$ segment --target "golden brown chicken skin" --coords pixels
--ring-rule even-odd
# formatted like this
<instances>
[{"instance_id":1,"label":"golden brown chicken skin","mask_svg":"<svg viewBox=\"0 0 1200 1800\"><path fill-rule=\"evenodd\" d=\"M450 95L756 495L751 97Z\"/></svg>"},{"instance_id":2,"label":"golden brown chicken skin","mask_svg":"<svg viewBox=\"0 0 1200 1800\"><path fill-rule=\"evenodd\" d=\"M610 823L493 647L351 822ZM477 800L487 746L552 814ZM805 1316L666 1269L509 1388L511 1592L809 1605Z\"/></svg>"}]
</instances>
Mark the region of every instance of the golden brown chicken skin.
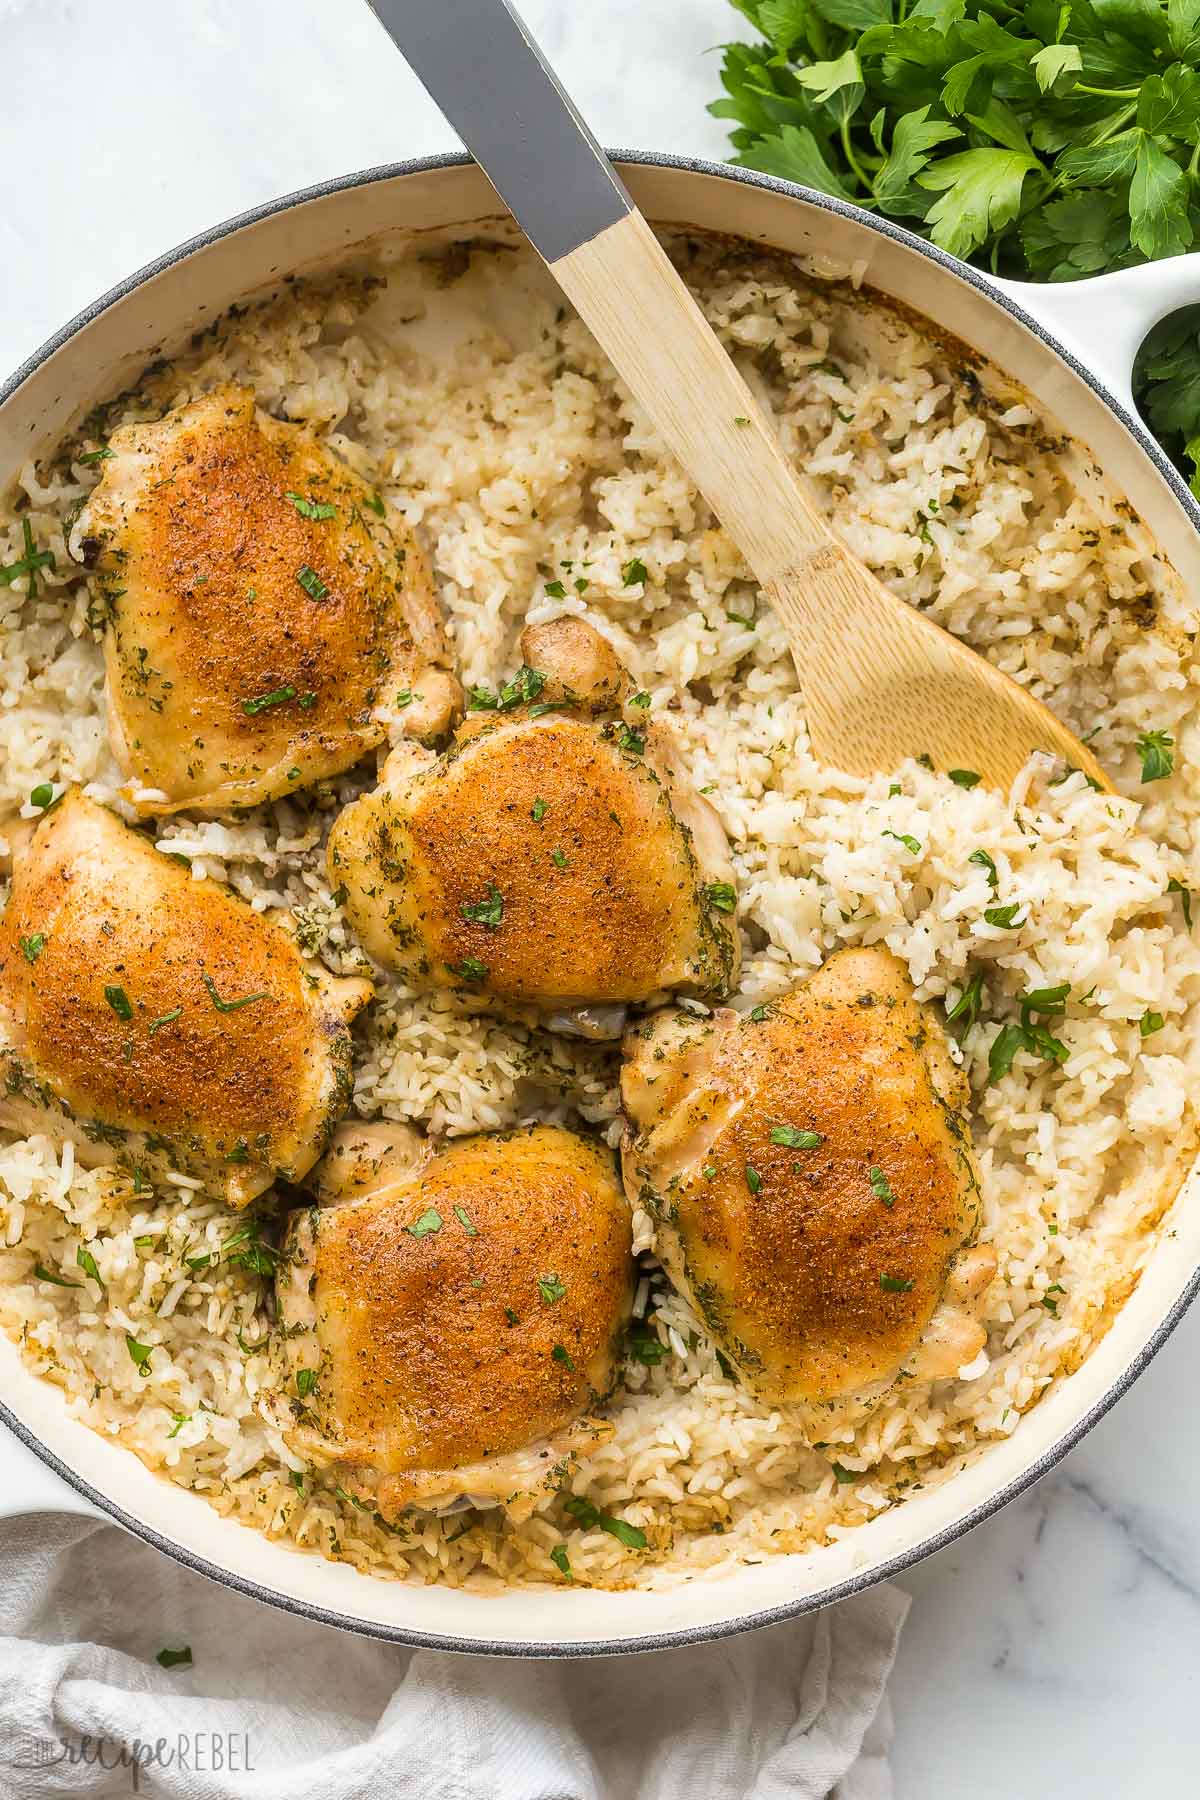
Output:
<instances>
[{"instance_id":1,"label":"golden brown chicken skin","mask_svg":"<svg viewBox=\"0 0 1200 1800\"><path fill-rule=\"evenodd\" d=\"M887 950L837 952L811 980L742 1020L729 1012L703 1022L667 1011L630 1032L622 1086L631 1126L623 1152L626 1186L658 1219L658 1254L747 1385L767 1400L828 1402L890 1382L904 1364L921 1376L951 1375L977 1355L985 1336L969 1308L995 1272L995 1257L989 1249L965 1250L979 1222L980 1192L965 1110L969 1093L931 1010L915 1003L906 970Z\"/></svg>"},{"instance_id":2,"label":"golden brown chicken skin","mask_svg":"<svg viewBox=\"0 0 1200 1800\"><path fill-rule=\"evenodd\" d=\"M85 1161L182 1172L202 1180L236 1206L244 1205L281 1174L296 1180L317 1160L352 1091L349 1021L372 995L365 982L335 979L301 956L291 936L214 882L193 880L189 871L97 804L72 791L16 846L11 896L0 924L0 1127L72 1137Z\"/></svg>"},{"instance_id":3,"label":"golden brown chicken skin","mask_svg":"<svg viewBox=\"0 0 1200 1800\"><path fill-rule=\"evenodd\" d=\"M566 1130L548 1126L456 1141L437 1152L403 1126L343 1127L320 1171L318 1205L290 1216L276 1292L286 1348L293 1446L391 1519L408 1504L442 1505L464 1494L517 1506L561 1477L565 1465L608 1434L605 1426L583 1416L612 1389L632 1292L630 1212L609 1151Z\"/></svg>"},{"instance_id":4,"label":"golden brown chicken skin","mask_svg":"<svg viewBox=\"0 0 1200 1800\"><path fill-rule=\"evenodd\" d=\"M404 521L308 431L260 412L249 388L225 387L186 404L157 422L130 425L114 432L100 478L71 534L72 552L95 571L107 617L106 666L109 728L114 752L142 810L161 814L184 807L228 808L276 798L349 767L386 740L390 720L419 735L446 730L461 698L428 567Z\"/></svg>"},{"instance_id":5,"label":"golden brown chicken skin","mask_svg":"<svg viewBox=\"0 0 1200 1800\"><path fill-rule=\"evenodd\" d=\"M329 839L329 868L333 885L346 890L346 911L370 955L420 988L456 986L543 1008L636 1001L670 988L717 996L727 992L738 961L731 865L721 823L683 776L671 733L634 700L633 684L605 640L581 620L564 619L524 632L521 674L460 725L451 750L440 756L402 745L387 762L382 786L345 809Z\"/></svg>"}]
</instances>

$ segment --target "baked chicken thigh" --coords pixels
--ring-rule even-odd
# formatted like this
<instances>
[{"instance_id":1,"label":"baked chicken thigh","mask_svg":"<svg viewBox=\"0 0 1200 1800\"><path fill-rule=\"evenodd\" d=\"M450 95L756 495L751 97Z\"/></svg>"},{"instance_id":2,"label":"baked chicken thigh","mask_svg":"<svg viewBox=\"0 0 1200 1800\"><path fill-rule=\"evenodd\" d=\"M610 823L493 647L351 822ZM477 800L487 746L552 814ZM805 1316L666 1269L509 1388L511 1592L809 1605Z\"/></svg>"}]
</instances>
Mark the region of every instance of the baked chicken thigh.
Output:
<instances>
[{"instance_id":1,"label":"baked chicken thigh","mask_svg":"<svg viewBox=\"0 0 1200 1800\"><path fill-rule=\"evenodd\" d=\"M838 952L807 982L741 1020L728 1011L706 1021L664 1010L630 1031L622 1087L631 1126L623 1150L625 1186L657 1218L657 1251L673 1282L687 1296L747 1386L769 1401L826 1402L881 1393L903 1369L920 1379L948 1378L976 1357L986 1338L971 1308L996 1271L995 1254L987 1247L967 1248L979 1224L980 1188L965 1114L967 1083L950 1059L941 1025L928 1008L916 1004L904 966L883 948Z\"/></svg>"},{"instance_id":2,"label":"baked chicken thigh","mask_svg":"<svg viewBox=\"0 0 1200 1800\"><path fill-rule=\"evenodd\" d=\"M522 633L523 668L515 679L466 718L444 756L403 744L388 758L381 786L346 809L330 834L329 865L332 883L346 890L346 910L368 952L419 988L461 987L548 1009L639 1001L667 988L719 997L727 992L739 964L731 865L720 820L682 775L669 728L654 720L608 643L589 624L567 616Z\"/></svg>"},{"instance_id":3,"label":"baked chicken thigh","mask_svg":"<svg viewBox=\"0 0 1200 1800\"><path fill-rule=\"evenodd\" d=\"M317 1174L317 1205L290 1216L277 1281L293 1448L390 1521L407 1506L443 1507L464 1496L526 1512L578 1457L610 1434L604 1422L584 1416L612 1388L632 1297L631 1216L609 1152L565 1130L542 1125L509 1134L460 1139L437 1152L406 1126L343 1127Z\"/></svg>"},{"instance_id":4,"label":"baked chicken thigh","mask_svg":"<svg viewBox=\"0 0 1200 1800\"><path fill-rule=\"evenodd\" d=\"M148 813L247 806L291 792L349 767L388 737L389 721L421 736L446 730L461 698L426 561L403 520L307 430L264 415L248 388L224 387L188 403L157 422L128 425L114 432L101 475L70 535L72 554L97 573L108 618L106 665L109 728L115 757L132 784L135 804Z\"/></svg>"},{"instance_id":5,"label":"baked chicken thigh","mask_svg":"<svg viewBox=\"0 0 1200 1800\"><path fill-rule=\"evenodd\" d=\"M349 1100L352 1081L349 1021L372 996L369 983L336 979L302 956L288 933L214 882L193 880L188 870L78 791L69 793L15 844L11 897L0 923L0 1127L72 1139L85 1163L187 1172L240 1207L271 1185L277 1173L297 1180L313 1165Z\"/></svg>"}]
</instances>

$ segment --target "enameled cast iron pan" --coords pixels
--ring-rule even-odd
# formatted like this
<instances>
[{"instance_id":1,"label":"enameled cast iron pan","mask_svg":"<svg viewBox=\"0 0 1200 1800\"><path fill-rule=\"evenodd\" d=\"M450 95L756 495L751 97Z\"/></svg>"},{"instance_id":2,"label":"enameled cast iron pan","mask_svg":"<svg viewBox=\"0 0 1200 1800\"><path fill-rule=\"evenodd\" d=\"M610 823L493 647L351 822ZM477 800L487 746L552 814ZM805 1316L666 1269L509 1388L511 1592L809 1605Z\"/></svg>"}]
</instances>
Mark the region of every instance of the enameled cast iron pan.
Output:
<instances>
[{"instance_id":1,"label":"enameled cast iron pan","mask_svg":"<svg viewBox=\"0 0 1200 1800\"><path fill-rule=\"evenodd\" d=\"M183 1563L247 1594L330 1623L401 1642L493 1654L566 1656L646 1649L714 1638L818 1607L894 1574L968 1530L1046 1472L1128 1388L1177 1323L1200 1283L1200 1176L1182 1167L1180 1194L1136 1289L1088 1360L964 1472L866 1524L833 1546L646 1593L517 1588L499 1597L380 1580L278 1543L218 1515L201 1499L152 1474L130 1453L69 1419L61 1392L26 1370L13 1343L0 1336L0 1417L15 1436L0 1443L0 1515L47 1509L109 1517ZM1200 508L1133 413L1129 382L1134 353L1150 323L1200 294L1200 256L1185 257L1056 289L997 282L859 210L779 181L708 163L618 153L616 159L637 203L652 221L738 235L763 245L858 266L866 283L938 323L1023 386L1061 430L1088 447L1111 487L1135 506L1191 590L1200 587ZM222 225L134 275L62 329L0 389L0 475L6 481L27 457L49 450L72 421L131 382L150 359L182 347L194 330L286 274L335 264L366 241L397 232L457 236L486 233L499 203L476 165L452 157L378 169L303 192Z\"/></svg>"}]
</instances>

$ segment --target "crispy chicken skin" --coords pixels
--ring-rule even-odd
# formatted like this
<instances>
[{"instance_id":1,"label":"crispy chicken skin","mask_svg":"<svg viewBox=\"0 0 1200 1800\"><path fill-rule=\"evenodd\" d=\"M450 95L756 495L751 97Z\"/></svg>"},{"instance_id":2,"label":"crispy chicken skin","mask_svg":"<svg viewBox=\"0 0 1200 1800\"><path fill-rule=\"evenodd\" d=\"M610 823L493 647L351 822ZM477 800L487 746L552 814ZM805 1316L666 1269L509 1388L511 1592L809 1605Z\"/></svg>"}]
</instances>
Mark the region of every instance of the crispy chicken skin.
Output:
<instances>
[{"instance_id":1,"label":"crispy chicken skin","mask_svg":"<svg viewBox=\"0 0 1200 1800\"><path fill-rule=\"evenodd\" d=\"M511 1134L463 1138L436 1152L406 1126L343 1126L317 1175L317 1206L290 1215L276 1287L288 1368L292 1446L390 1519L409 1504L443 1505L464 1493L517 1505L562 1476L564 1462L609 1434L603 1423L583 1417L612 1387L632 1292L631 1215L609 1151L564 1129L541 1125Z\"/></svg>"},{"instance_id":2,"label":"crispy chicken skin","mask_svg":"<svg viewBox=\"0 0 1200 1800\"><path fill-rule=\"evenodd\" d=\"M233 1206L245 1205L281 1174L296 1180L312 1166L349 1099L352 1075L348 1022L372 996L367 982L335 979L301 956L290 934L214 882L200 881L101 806L71 791L16 845L11 896L0 924L0 1127L72 1138L86 1163L176 1169L202 1179Z\"/></svg>"},{"instance_id":3,"label":"crispy chicken skin","mask_svg":"<svg viewBox=\"0 0 1200 1800\"><path fill-rule=\"evenodd\" d=\"M225 386L155 421L116 430L101 475L70 535L72 554L97 572L109 622L106 644L108 722L114 754L134 788L165 796L136 801L148 813L247 806L291 792L349 767L387 739L390 718L418 736L446 731L461 699L427 562L404 522L305 428L277 421L257 409L251 389ZM396 712L401 691L422 696Z\"/></svg>"},{"instance_id":4,"label":"crispy chicken skin","mask_svg":"<svg viewBox=\"0 0 1200 1800\"><path fill-rule=\"evenodd\" d=\"M633 684L607 642L584 621L566 618L526 630L520 643L526 665L491 708L469 713L444 756L401 745L385 765L382 786L345 809L329 838L329 867L333 885L347 889L346 911L368 952L420 988L457 986L544 1008L638 1001L668 988L718 996L727 992L739 960L728 849L718 817L681 774L670 730L633 701Z\"/></svg>"},{"instance_id":5,"label":"crispy chicken skin","mask_svg":"<svg viewBox=\"0 0 1200 1800\"><path fill-rule=\"evenodd\" d=\"M980 1190L965 1112L969 1092L931 1009L916 1004L904 966L883 948L837 952L812 979L745 1019L726 1011L707 1021L664 1010L630 1031L621 1088L631 1124L622 1153L627 1191L657 1217L659 1257L748 1386L768 1401L830 1402L885 1386L905 1367L920 1378L950 1376L976 1356L986 1336L970 1309L996 1270L994 1253L986 1247L963 1251L979 1226Z\"/></svg>"}]
</instances>

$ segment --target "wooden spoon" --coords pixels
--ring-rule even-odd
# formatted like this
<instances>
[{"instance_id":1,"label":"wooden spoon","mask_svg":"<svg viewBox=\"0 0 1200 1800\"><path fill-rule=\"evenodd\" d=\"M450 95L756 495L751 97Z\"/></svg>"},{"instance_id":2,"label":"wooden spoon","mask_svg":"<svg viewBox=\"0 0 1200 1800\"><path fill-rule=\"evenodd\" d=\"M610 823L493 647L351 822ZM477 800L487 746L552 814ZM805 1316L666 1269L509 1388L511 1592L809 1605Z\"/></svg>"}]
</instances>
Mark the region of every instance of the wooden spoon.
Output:
<instances>
[{"instance_id":1,"label":"wooden spoon","mask_svg":"<svg viewBox=\"0 0 1200 1800\"><path fill-rule=\"evenodd\" d=\"M1007 788L1034 750L1048 751L1111 791L1111 785L1089 751L1032 694L884 587L837 536L779 447L776 434L647 223L505 0L369 0L382 24L460 134L604 351L739 548L784 624L798 672L812 748L821 761L861 777L894 770L907 757L928 756L937 769L970 769L994 787Z\"/></svg>"}]
</instances>

